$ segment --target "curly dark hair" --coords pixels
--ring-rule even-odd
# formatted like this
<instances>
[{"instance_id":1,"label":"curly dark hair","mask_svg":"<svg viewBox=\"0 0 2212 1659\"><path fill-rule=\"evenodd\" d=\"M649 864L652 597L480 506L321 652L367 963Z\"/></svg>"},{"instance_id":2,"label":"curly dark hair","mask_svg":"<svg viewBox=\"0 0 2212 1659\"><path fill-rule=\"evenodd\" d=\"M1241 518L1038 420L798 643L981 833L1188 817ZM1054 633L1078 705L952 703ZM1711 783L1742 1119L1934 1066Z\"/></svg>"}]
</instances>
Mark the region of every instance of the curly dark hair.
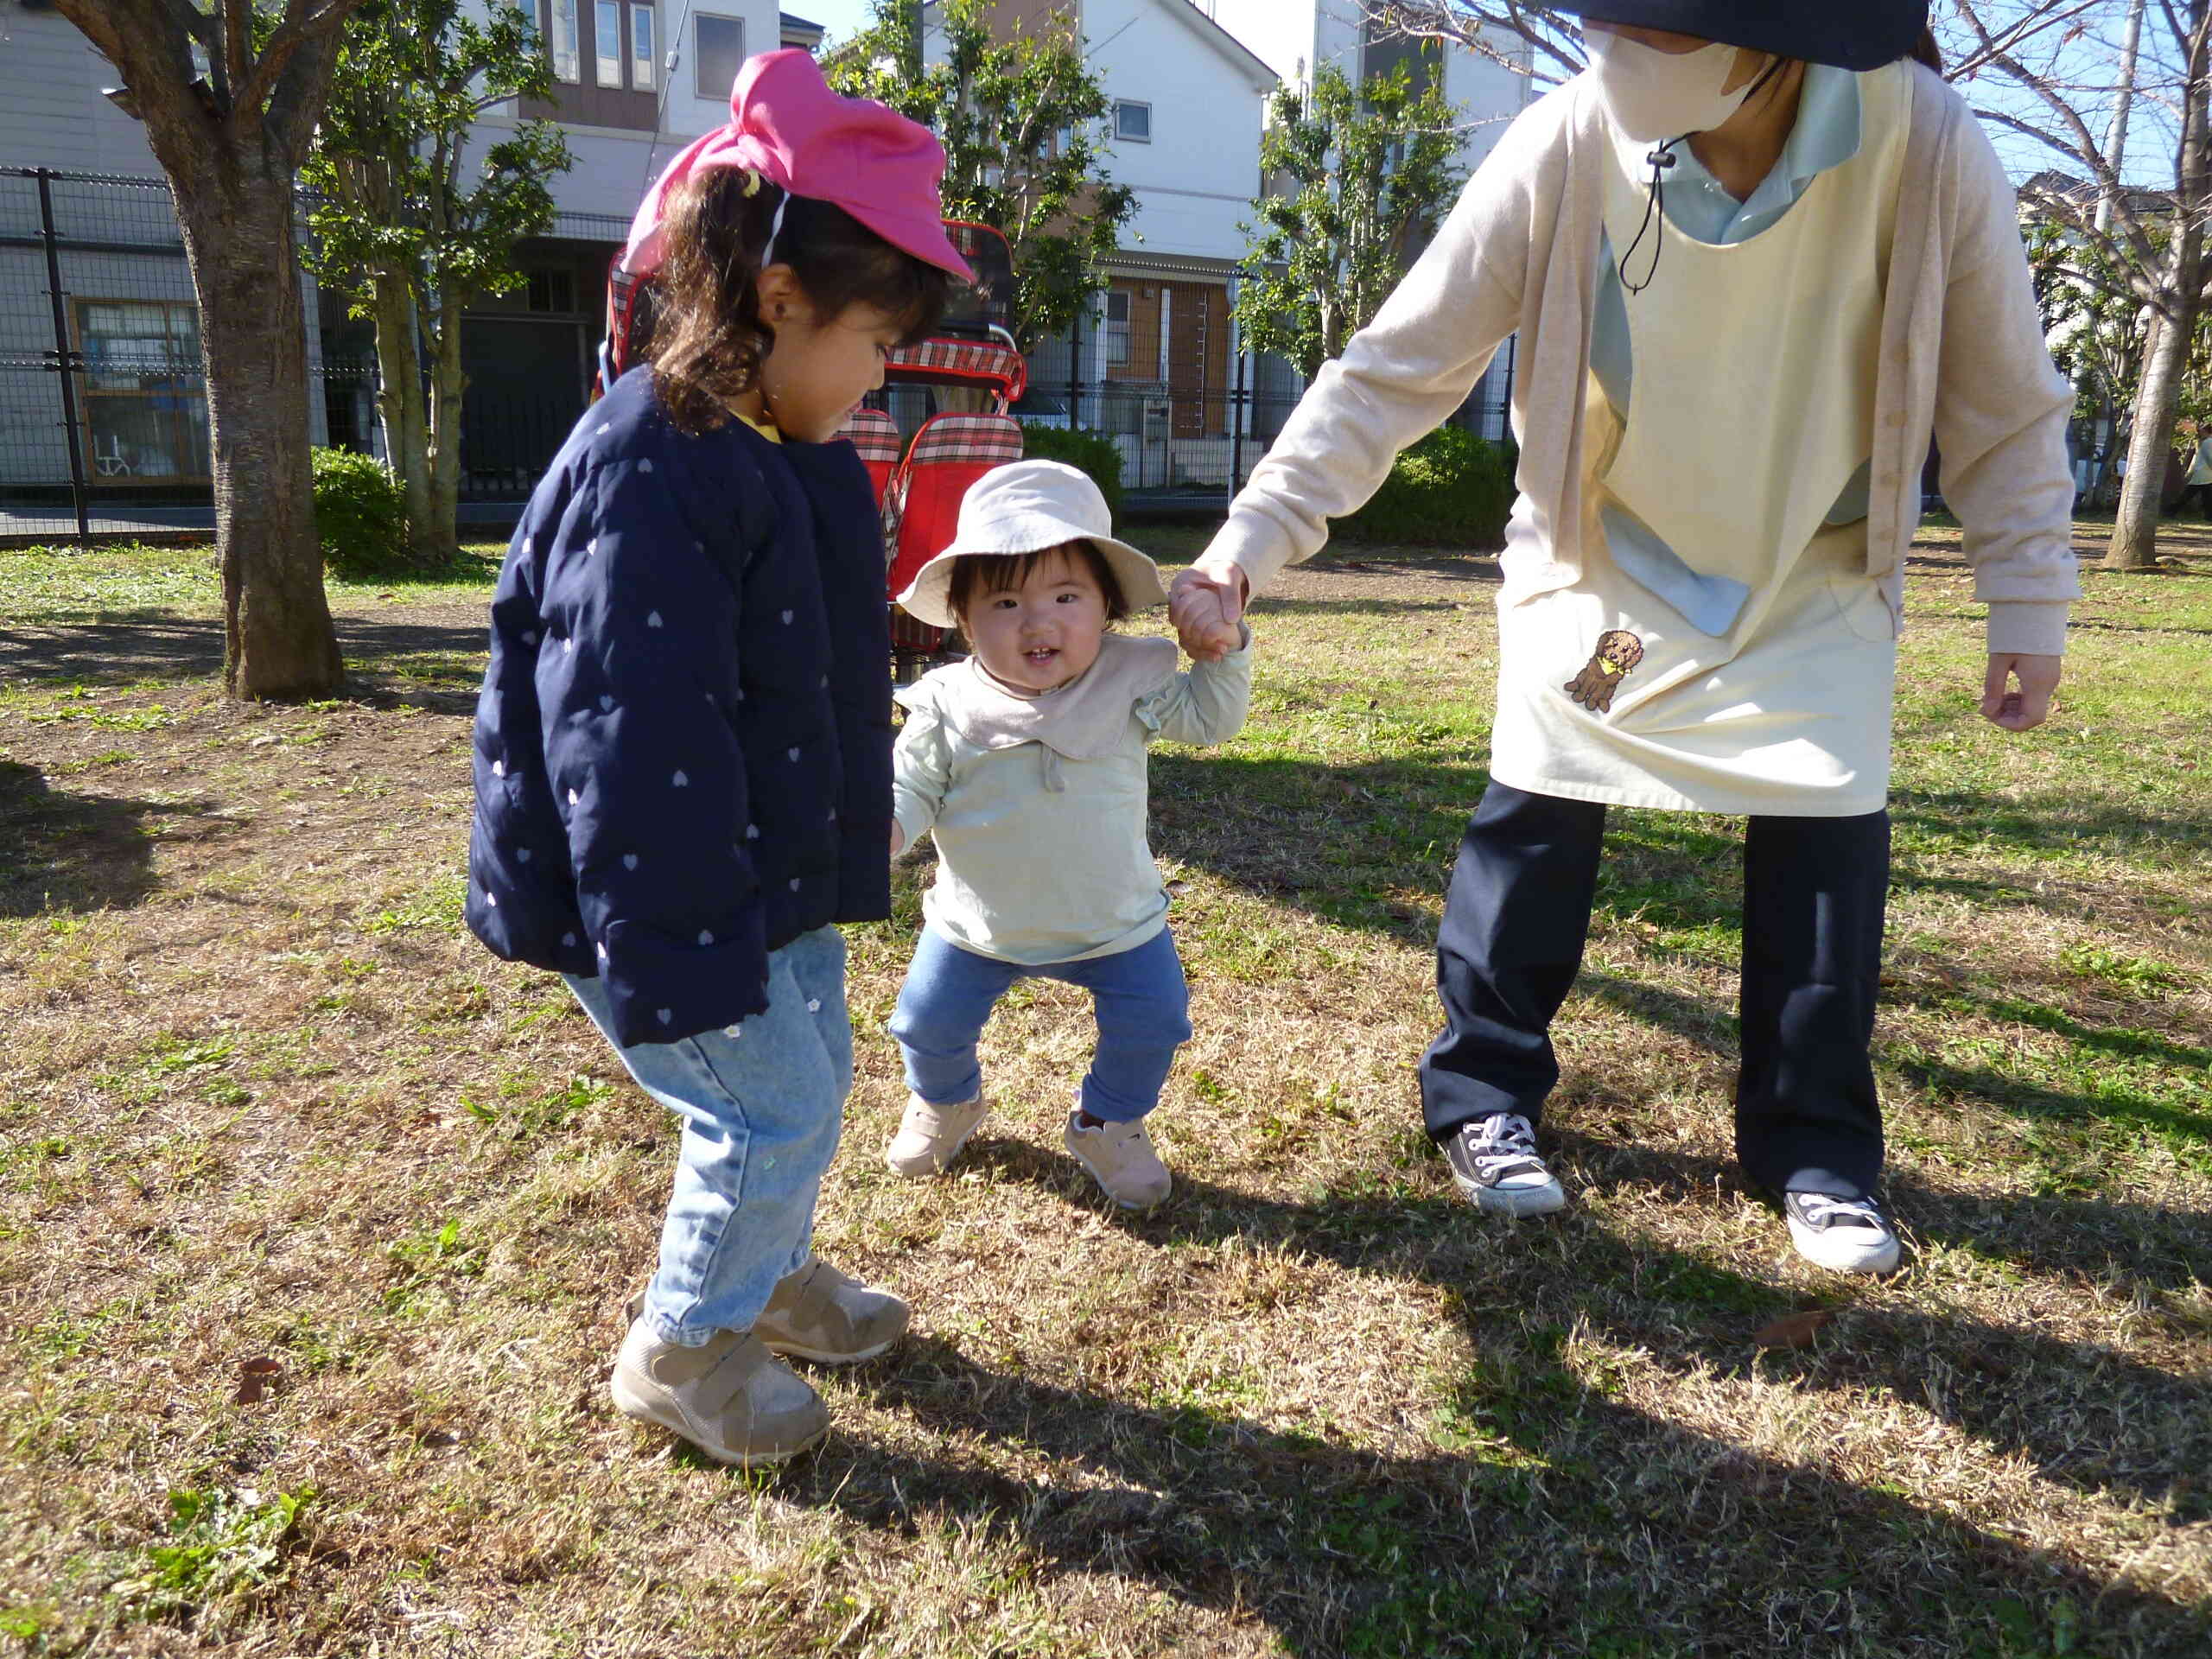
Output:
<instances>
[{"instance_id":1,"label":"curly dark hair","mask_svg":"<svg viewBox=\"0 0 2212 1659\"><path fill-rule=\"evenodd\" d=\"M964 620L971 603L1003 590L1019 590L1033 569L1061 549L1049 548L1021 554L978 554L962 556L954 563L947 601L954 614ZM1077 551L1083 563L1099 587L1105 602L1106 619L1110 624L1129 615L1128 602L1110 565L1094 543L1086 539L1066 544Z\"/></svg>"},{"instance_id":2,"label":"curly dark hair","mask_svg":"<svg viewBox=\"0 0 2212 1659\"><path fill-rule=\"evenodd\" d=\"M721 168L695 174L671 195L664 219L665 257L647 346L656 392L677 429L696 435L730 419L728 403L753 388L774 333L760 315L756 283L779 203L789 202L772 250L775 264L788 264L810 304L825 318L835 318L856 302L874 306L898 321L907 343L928 334L941 317L955 280L950 274L897 248L834 204L785 193L746 168Z\"/></svg>"}]
</instances>

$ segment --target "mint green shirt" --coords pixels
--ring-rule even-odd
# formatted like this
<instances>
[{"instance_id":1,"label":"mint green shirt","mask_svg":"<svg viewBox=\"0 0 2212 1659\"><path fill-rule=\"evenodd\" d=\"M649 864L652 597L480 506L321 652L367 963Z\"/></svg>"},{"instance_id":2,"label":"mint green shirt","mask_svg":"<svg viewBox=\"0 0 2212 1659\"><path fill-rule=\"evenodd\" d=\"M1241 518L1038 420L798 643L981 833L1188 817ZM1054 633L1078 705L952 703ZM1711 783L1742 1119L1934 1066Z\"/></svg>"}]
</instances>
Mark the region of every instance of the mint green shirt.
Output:
<instances>
[{"instance_id":1,"label":"mint green shirt","mask_svg":"<svg viewBox=\"0 0 2212 1659\"><path fill-rule=\"evenodd\" d=\"M908 713L894 750L894 813L908 849L925 832L934 836L940 858L935 880L923 899L925 922L957 946L1001 961L1033 965L1109 956L1145 944L1164 929L1169 903L1147 840L1148 746L1157 739L1205 745L1224 742L1242 728L1249 703L1251 649L1249 632L1243 649L1178 673L1179 652L1173 639L1106 634L1094 665L1071 684L1038 696L1019 696L987 677L972 658L937 670L894 696Z\"/></svg>"}]
</instances>

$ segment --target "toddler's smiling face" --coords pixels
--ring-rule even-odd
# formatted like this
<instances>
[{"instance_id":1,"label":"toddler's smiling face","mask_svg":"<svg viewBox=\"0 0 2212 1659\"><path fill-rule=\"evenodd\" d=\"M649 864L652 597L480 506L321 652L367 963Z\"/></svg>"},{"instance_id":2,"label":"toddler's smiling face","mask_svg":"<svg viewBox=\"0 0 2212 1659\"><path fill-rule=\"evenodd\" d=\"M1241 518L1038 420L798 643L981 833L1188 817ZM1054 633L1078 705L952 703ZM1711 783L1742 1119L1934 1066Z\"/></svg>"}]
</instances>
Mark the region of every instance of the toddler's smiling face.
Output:
<instances>
[{"instance_id":1,"label":"toddler's smiling face","mask_svg":"<svg viewBox=\"0 0 2212 1659\"><path fill-rule=\"evenodd\" d=\"M1109 617L1106 595L1078 549L1072 544L1049 550L1031 564L1018 587L1004 586L976 594L969 600L963 619L964 631L984 669L1002 684L1024 692L1044 692L1068 683L1087 671L1097 658Z\"/></svg>"}]
</instances>

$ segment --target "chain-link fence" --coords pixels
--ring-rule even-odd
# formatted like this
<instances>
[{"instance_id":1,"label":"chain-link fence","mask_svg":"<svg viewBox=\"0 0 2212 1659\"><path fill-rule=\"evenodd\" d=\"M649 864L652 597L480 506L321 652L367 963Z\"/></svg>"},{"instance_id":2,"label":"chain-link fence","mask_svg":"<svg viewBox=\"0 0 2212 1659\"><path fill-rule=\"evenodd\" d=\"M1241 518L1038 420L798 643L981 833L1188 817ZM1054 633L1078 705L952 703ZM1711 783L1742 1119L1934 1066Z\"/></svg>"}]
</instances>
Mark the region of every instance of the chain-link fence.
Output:
<instances>
[{"instance_id":1,"label":"chain-link fence","mask_svg":"<svg viewBox=\"0 0 2212 1659\"><path fill-rule=\"evenodd\" d=\"M197 304L168 192L159 181L23 168L0 168L0 534L64 536L205 522L212 489L209 437Z\"/></svg>"},{"instance_id":2,"label":"chain-link fence","mask_svg":"<svg viewBox=\"0 0 2212 1659\"><path fill-rule=\"evenodd\" d=\"M150 534L213 527L212 470L205 378L193 284L167 186L161 181L0 167L0 540ZM1013 411L1024 423L1097 434L1119 453L1127 512L1217 511L1248 478L1296 406L1301 382L1285 362L1238 351L1229 283L1121 274L1084 325L1029 353L1030 389ZM606 261L627 229L625 220L565 213L529 257L529 287L470 310L465 328L461 495L463 519L489 528L523 504L583 408L597 344ZM306 307L311 442L381 454L372 334L338 308L319 306L310 284ZM1503 437L1514 368L1510 344L1456 418L1484 436ZM908 433L959 396L907 386L880 399Z\"/></svg>"},{"instance_id":3,"label":"chain-link fence","mask_svg":"<svg viewBox=\"0 0 2212 1659\"><path fill-rule=\"evenodd\" d=\"M196 297L168 191L162 180L0 167L0 541L205 531L213 526L211 443ZM565 212L533 246L528 286L470 315L462 339L470 383L462 413L461 493L464 519L496 522L525 499L584 407L597 340L599 296L607 256L626 233L627 220ZM382 454L372 337L365 324L331 323L343 308L322 307L305 275L310 442Z\"/></svg>"}]
</instances>

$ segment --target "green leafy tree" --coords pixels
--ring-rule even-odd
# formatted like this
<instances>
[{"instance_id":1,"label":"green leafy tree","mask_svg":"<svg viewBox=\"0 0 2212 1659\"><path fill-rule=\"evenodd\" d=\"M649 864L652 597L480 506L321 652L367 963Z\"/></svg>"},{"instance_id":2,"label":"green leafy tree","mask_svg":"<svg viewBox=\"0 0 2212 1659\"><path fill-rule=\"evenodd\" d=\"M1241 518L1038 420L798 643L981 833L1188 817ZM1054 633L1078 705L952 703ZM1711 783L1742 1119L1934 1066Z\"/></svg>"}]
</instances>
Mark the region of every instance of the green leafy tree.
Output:
<instances>
[{"instance_id":1,"label":"green leafy tree","mask_svg":"<svg viewBox=\"0 0 2212 1659\"><path fill-rule=\"evenodd\" d=\"M1418 89L1405 66L1356 90L1338 68L1322 67L1309 91L1285 86L1273 96L1261 153L1262 175L1274 188L1252 204L1259 224L1243 227L1252 238L1235 309L1244 340L1252 349L1284 355L1310 378L1372 319L1435 227L1465 179L1456 160L1461 145L1452 108L1435 85Z\"/></svg>"},{"instance_id":2,"label":"green leafy tree","mask_svg":"<svg viewBox=\"0 0 2212 1659\"><path fill-rule=\"evenodd\" d=\"M526 280L514 258L518 241L550 228L556 213L549 182L573 162L557 126L529 120L484 150L472 178L463 176L472 130L484 111L512 98L550 98L553 79L528 13L504 3L470 16L461 0L369 0L346 27L329 104L302 176L319 199L310 213L310 268L351 302L352 315L373 321L380 380L379 405L393 470L400 483L411 562L435 567L455 547L462 392L461 334L464 310L481 297L509 292Z\"/></svg>"},{"instance_id":3,"label":"green leafy tree","mask_svg":"<svg viewBox=\"0 0 2212 1659\"><path fill-rule=\"evenodd\" d=\"M343 668L324 591L320 544L313 524L303 298L296 270L293 177L323 108L341 27L356 0L55 0L56 8L117 69L170 188L198 302L225 615L226 688L238 698L321 697L340 685Z\"/></svg>"},{"instance_id":4,"label":"green leafy tree","mask_svg":"<svg viewBox=\"0 0 2212 1659\"><path fill-rule=\"evenodd\" d=\"M1107 177L1096 136L1110 101L1086 65L1072 25L1060 16L1037 30L995 39L985 0L942 0L942 60L925 64L918 10L907 0L876 0L869 26L834 54L824 67L831 85L844 93L878 99L937 131L947 155L943 200L945 216L988 225L1007 237L1014 267L1014 333L1024 350L1070 327L1108 283L1100 262L1115 250L1136 204L1134 192Z\"/></svg>"}]
</instances>

